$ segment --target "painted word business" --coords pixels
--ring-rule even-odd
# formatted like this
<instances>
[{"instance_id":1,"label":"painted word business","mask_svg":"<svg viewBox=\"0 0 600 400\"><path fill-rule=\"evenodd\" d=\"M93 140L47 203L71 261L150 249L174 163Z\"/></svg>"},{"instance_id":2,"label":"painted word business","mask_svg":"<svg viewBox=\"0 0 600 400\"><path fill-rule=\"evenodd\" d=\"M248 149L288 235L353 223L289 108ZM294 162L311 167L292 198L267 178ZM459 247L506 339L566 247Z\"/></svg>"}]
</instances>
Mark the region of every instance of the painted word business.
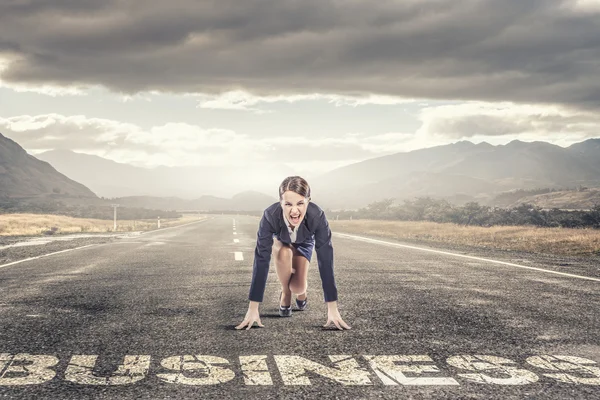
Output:
<instances>
[{"instance_id":1,"label":"painted word business","mask_svg":"<svg viewBox=\"0 0 600 400\"><path fill-rule=\"evenodd\" d=\"M329 362L319 362L295 355L273 355L272 360L284 385L312 385L307 373L345 385L458 385L462 382L497 385L527 385L543 380L579 385L600 385L600 368L594 360L566 355L531 355L520 364L510 359L493 355L455 355L447 358L443 373L428 355L365 355L358 357L347 355L328 355ZM211 355L177 355L162 358L155 374L158 379L167 383L189 385L215 385L228 382L239 376L245 385L274 385L274 375L268 365L269 355L242 355L235 364L222 357ZM98 373L99 355L72 355L61 377L67 381L83 385L131 385L148 377L152 359L150 355L125 355L120 364L110 366L111 373ZM57 378L56 366L60 362L57 356L22 353L0 353L0 386L27 385L43 384Z\"/></svg>"}]
</instances>

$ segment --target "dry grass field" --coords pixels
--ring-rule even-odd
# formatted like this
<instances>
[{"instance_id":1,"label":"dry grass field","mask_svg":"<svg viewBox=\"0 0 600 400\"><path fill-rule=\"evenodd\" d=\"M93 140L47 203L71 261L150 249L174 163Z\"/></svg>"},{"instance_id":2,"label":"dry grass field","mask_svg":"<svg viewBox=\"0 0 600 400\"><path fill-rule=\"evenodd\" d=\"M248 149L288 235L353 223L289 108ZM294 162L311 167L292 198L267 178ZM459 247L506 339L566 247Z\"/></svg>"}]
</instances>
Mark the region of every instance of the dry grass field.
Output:
<instances>
[{"instance_id":1,"label":"dry grass field","mask_svg":"<svg viewBox=\"0 0 600 400\"><path fill-rule=\"evenodd\" d=\"M5 236L20 236L75 233L106 232L113 232L113 220L88 219L71 217L58 215L53 215L31 214L24 213L20 214L0 214L0 235ZM117 220L117 232L140 231L152 230L157 228L157 219L150 220ZM171 219L161 219L161 228L182 224L194 221L200 218L206 218L206 215L184 215L183 217Z\"/></svg>"},{"instance_id":2,"label":"dry grass field","mask_svg":"<svg viewBox=\"0 0 600 400\"><path fill-rule=\"evenodd\" d=\"M547 228L520 226L496 226L492 227L460 226L448 223L365 220L344 221L329 220L331 229L338 232L362 235L370 235L401 240L408 239L431 242L473 246L486 248L547 253L561 255L600 255L600 230L586 229L556 228Z\"/></svg>"}]
</instances>

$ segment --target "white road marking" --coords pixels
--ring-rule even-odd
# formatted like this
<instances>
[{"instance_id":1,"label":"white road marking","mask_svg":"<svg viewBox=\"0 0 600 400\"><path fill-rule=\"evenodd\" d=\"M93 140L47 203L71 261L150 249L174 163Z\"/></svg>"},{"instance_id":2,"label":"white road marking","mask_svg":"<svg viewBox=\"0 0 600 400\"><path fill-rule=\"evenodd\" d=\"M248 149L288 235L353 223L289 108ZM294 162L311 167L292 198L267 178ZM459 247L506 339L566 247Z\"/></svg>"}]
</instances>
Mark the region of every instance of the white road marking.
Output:
<instances>
[{"instance_id":1,"label":"white road marking","mask_svg":"<svg viewBox=\"0 0 600 400\"><path fill-rule=\"evenodd\" d=\"M148 355L125 355L123 364L118 365L117 370L110 376L96 376L93 371L98 355L73 355L65 372L65 380L84 385L124 385L133 383L142 380L147 374L150 364L151 357Z\"/></svg>"},{"instance_id":2,"label":"white road marking","mask_svg":"<svg viewBox=\"0 0 600 400\"><path fill-rule=\"evenodd\" d=\"M165 230L177 228L187 226L193 224L199 223L200 222L204 222L208 220L207 218L204 219L180 225L170 226L172 227L161 228L149 231L141 232L141 234L142 234L157 233L155 232L161 233L165 231Z\"/></svg>"},{"instance_id":3,"label":"white road marking","mask_svg":"<svg viewBox=\"0 0 600 400\"><path fill-rule=\"evenodd\" d=\"M13 355L6 353L0 353L0 386L9 385L32 385L44 383L54 378L57 372L49 368L58 364L59 359L53 356L47 355L32 355L25 353Z\"/></svg>"},{"instance_id":4,"label":"white road marking","mask_svg":"<svg viewBox=\"0 0 600 400\"><path fill-rule=\"evenodd\" d=\"M244 259L243 257L243 253L241 252L234 252L235 256L235 260L240 260L240 261Z\"/></svg>"},{"instance_id":5,"label":"white road marking","mask_svg":"<svg viewBox=\"0 0 600 400\"><path fill-rule=\"evenodd\" d=\"M244 379L245 385L273 385L273 383L268 367L266 359L267 359L267 355L252 355L250 356L241 356L239 357Z\"/></svg>"},{"instance_id":6,"label":"white road marking","mask_svg":"<svg viewBox=\"0 0 600 400\"><path fill-rule=\"evenodd\" d=\"M518 367L514 361L500 357L488 355L463 355L461 356L452 356L447 359L447 363L454 367L476 372L474 373L459 373L457 375L471 382L479 383L505 385L519 385L530 384L538 381L539 377L530 371ZM491 374L478 373L481 371L487 371ZM508 377L499 377L499 375L508 375Z\"/></svg>"},{"instance_id":7,"label":"white road marking","mask_svg":"<svg viewBox=\"0 0 600 400\"><path fill-rule=\"evenodd\" d=\"M164 368L178 372L172 373L161 373L156 375L161 381L171 383L177 383L189 385L214 385L230 381L235 377L235 373L231 370L215 364L229 364L229 361L223 358L209 355L186 355L182 356L175 356L166 358L161 361L161 364ZM200 377L189 377L184 375L183 371L195 371L194 375L205 375Z\"/></svg>"},{"instance_id":8,"label":"white road marking","mask_svg":"<svg viewBox=\"0 0 600 400\"><path fill-rule=\"evenodd\" d=\"M9 263L1 265L0 264L0 268L2 268L19 263L37 259L57 254L76 250L93 246L97 246L101 244L89 244L91 245L87 245L74 248L70 249L63 250L46 254L38 256L26 258L26 259L19 260Z\"/></svg>"},{"instance_id":9,"label":"white road marking","mask_svg":"<svg viewBox=\"0 0 600 400\"><path fill-rule=\"evenodd\" d=\"M600 282L600 278L577 275L540 268L527 266L496 260L454 253L438 250L424 248L396 243L375 239L335 232L334 235L356 240L379 244L408 248L418 250L433 252L435 253L449 255L483 261L501 264L520 268L533 270L580 279L595 281Z\"/></svg>"},{"instance_id":10,"label":"white road marking","mask_svg":"<svg viewBox=\"0 0 600 400\"><path fill-rule=\"evenodd\" d=\"M59 241L70 241L81 238L98 237L118 237L121 235L113 234L102 234L94 235L88 234L84 235L69 235L62 237L36 237L26 240L3 246L0 246L0 250L13 247L23 247L36 246Z\"/></svg>"},{"instance_id":11,"label":"white road marking","mask_svg":"<svg viewBox=\"0 0 600 400\"><path fill-rule=\"evenodd\" d=\"M233 239L234 243L239 243L239 239Z\"/></svg>"},{"instance_id":12,"label":"white road marking","mask_svg":"<svg viewBox=\"0 0 600 400\"><path fill-rule=\"evenodd\" d=\"M237 235L237 232L233 232L234 235Z\"/></svg>"},{"instance_id":13,"label":"white road marking","mask_svg":"<svg viewBox=\"0 0 600 400\"><path fill-rule=\"evenodd\" d=\"M595 361L579 357L556 355L542 355L540 356L534 356L527 358L526 362L535 367L548 371L552 371L555 373L543 373L544 376L552 378L564 383L584 384L595 385L600 385L600 369ZM582 376L572 375L573 372L577 374ZM567 370L572 373L566 373Z\"/></svg>"},{"instance_id":14,"label":"white road marking","mask_svg":"<svg viewBox=\"0 0 600 400\"><path fill-rule=\"evenodd\" d=\"M370 371L360 366L351 355L329 355L332 365L328 366L296 355L273 355L284 385L311 385L308 375L318 375L344 385L373 385ZM453 378L430 375L441 373L428 355L364 355L369 366L384 385L460 385ZM470 382L486 385L529 385L538 381L538 375L517 365L513 360L496 356L463 354L448 357L446 361L449 366L459 369L458 376ZM96 371L98 355L72 355L64 373L64 380L83 385L129 385L146 378L151 364L151 355L126 355L122 364L99 376ZM162 367L171 371L156 373L157 377L164 382L191 385L213 385L231 381L236 374L227 359L210 355L184 355L164 358L161 362ZM49 355L41 355L0 353L0 386L27 385L43 384L53 379L57 374L53 368L59 363L59 358ZM600 386L600 369L595 361L579 357L563 355L537 355L526 358L527 364L544 372L542 376L567 384ZM245 355L239 357L241 370L245 385L274 385L267 363L268 355Z\"/></svg>"},{"instance_id":15,"label":"white road marking","mask_svg":"<svg viewBox=\"0 0 600 400\"><path fill-rule=\"evenodd\" d=\"M274 355L275 360L283 381L285 385L311 385L310 379L306 375L306 370L325 377L344 385L372 385L369 376L369 372L359 366L356 360L351 355L329 355L330 360L334 363L334 367L328 367L300 356Z\"/></svg>"},{"instance_id":16,"label":"white road marking","mask_svg":"<svg viewBox=\"0 0 600 400\"><path fill-rule=\"evenodd\" d=\"M146 244L145 247L150 246L160 245L164 245L166 243L164 242L156 241L158 242L151 242Z\"/></svg>"},{"instance_id":17,"label":"white road marking","mask_svg":"<svg viewBox=\"0 0 600 400\"><path fill-rule=\"evenodd\" d=\"M439 369L433 364L433 360L428 355L400 355L390 356L380 355L376 356L372 355L364 355L363 357L369 362L370 366L385 385L413 385L417 386L426 385L460 385L455 379L447 377L413 377L404 375L407 371L409 374L436 373L440 373ZM395 364L398 362L402 364Z\"/></svg>"}]
</instances>

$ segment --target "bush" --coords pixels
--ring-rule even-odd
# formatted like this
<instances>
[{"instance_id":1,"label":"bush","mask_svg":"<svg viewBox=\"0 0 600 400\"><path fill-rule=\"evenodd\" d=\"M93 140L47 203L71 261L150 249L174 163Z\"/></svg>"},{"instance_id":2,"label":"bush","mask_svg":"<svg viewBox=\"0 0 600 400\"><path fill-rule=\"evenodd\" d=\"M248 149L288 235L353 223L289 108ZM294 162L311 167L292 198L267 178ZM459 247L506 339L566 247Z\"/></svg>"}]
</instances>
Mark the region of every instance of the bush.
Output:
<instances>
[{"instance_id":1,"label":"bush","mask_svg":"<svg viewBox=\"0 0 600 400\"><path fill-rule=\"evenodd\" d=\"M404 200L402 205L393 205L393 199L387 199L373 203L368 206L357 211L344 211L336 213L342 220L363 218L414 221L451 222L462 225L483 226L488 227L496 225L530 225L544 227L557 227L580 228L588 227L600 228L600 204L596 204L590 211L570 211L557 209L545 210L533 204L523 203L513 208L506 208L483 206L476 202L469 202L461 206L456 206L443 199L434 199L427 197L422 197L410 200Z\"/></svg>"},{"instance_id":2,"label":"bush","mask_svg":"<svg viewBox=\"0 0 600 400\"><path fill-rule=\"evenodd\" d=\"M42 231L42 234L49 235L53 235L57 232L59 231L59 227L52 227L48 230Z\"/></svg>"}]
</instances>

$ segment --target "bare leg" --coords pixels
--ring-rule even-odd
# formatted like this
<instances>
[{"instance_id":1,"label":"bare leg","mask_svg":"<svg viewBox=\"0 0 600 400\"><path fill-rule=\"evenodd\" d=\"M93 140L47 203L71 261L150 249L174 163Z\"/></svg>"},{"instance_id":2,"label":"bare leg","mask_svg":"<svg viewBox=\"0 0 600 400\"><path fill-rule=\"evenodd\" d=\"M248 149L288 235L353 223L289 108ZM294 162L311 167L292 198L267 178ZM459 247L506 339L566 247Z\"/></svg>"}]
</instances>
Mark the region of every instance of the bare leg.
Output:
<instances>
[{"instance_id":1,"label":"bare leg","mask_svg":"<svg viewBox=\"0 0 600 400\"><path fill-rule=\"evenodd\" d=\"M290 281L293 273L292 266L292 258L294 249L290 246L283 243L274 237L273 251L272 255L275 263L277 275L282 287L283 294L280 303L281 306L290 306L291 304L292 292L289 287Z\"/></svg>"},{"instance_id":2,"label":"bare leg","mask_svg":"<svg viewBox=\"0 0 600 400\"><path fill-rule=\"evenodd\" d=\"M290 281L289 286L290 291L296 294L299 300L306 300L307 280L308 270L310 263L307 258L302 255L294 248L294 254L292 258L292 262L293 268L295 272L291 277Z\"/></svg>"}]
</instances>

